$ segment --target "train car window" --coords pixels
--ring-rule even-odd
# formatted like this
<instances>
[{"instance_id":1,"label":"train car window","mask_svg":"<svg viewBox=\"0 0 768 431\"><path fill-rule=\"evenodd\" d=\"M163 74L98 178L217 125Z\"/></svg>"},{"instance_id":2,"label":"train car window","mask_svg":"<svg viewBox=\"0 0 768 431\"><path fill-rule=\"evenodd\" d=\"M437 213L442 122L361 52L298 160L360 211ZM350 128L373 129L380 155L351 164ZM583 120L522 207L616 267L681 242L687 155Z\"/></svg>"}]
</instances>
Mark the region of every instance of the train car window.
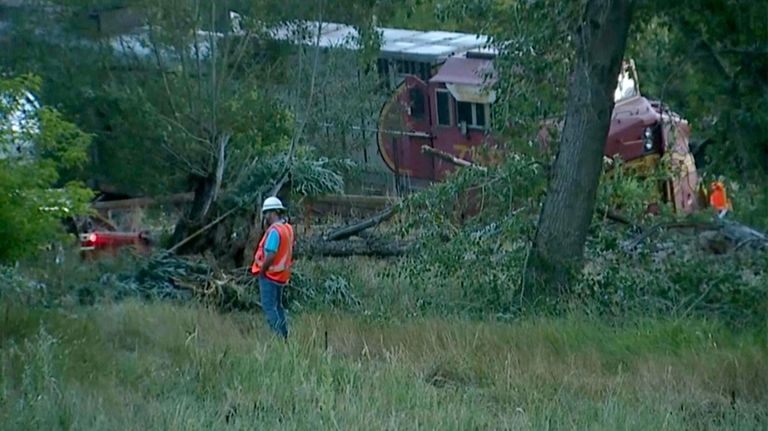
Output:
<instances>
[{"instance_id":1,"label":"train car window","mask_svg":"<svg viewBox=\"0 0 768 431\"><path fill-rule=\"evenodd\" d=\"M377 68L380 82L387 82L389 79L389 65L387 59L378 59L377 64Z\"/></svg>"},{"instance_id":2,"label":"train car window","mask_svg":"<svg viewBox=\"0 0 768 431\"><path fill-rule=\"evenodd\" d=\"M409 89L409 97L411 104L411 117L418 120L423 120L425 115L425 109L424 96L423 92L419 87Z\"/></svg>"},{"instance_id":3,"label":"train car window","mask_svg":"<svg viewBox=\"0 0 768 431\"><path fill-rule=\"evenodd\" d=\"M460 123L465 122L469 126L475 125L473 118L473 104L466 102L457 102L457 121L460 125Z\"/></svg>"},{"instance_id":4,"label":"train car window","mask_svg":"<svg viewBox=\"0 0 768 431\"><path fill-rule=\"evenodd\" d=\"M486 127L487 119L487 105L483 104L475 104L476 112L476 118L475 125L482 128Z\"/></svg>"},{"instance_id":5,"label":"train car window","mask_svg":"<svg viewBox=\"0 0 768 431\"><path fill-rule=\"evenodd\" d=\"M448 90L438 89L436 92L436 102L437 124L441 126L449 126L453 123L451 121L450 110L450 96Z\"/></svg>"},{"instance_id":6,"label":"train car window","mask_svg":"<svg viewBox=\"0 0 768 431\"><path fill-rule=\"evenodd\" d=\"M430 77L429 74L429 68L428 64L424 63L420 63L420 76L422 80L427 81L428 81Z\"/></svg>"},{"instance_id":7,"label":"train car window","mask_svg":"<svg viewBox=\"0 0 768 431\"><path fill-rule=\"evenodd\" d=\"M468 127L477 128L486 128L489 123L489 105L467 102L461 102L457 101L456 105L457 115L457 122L460 123L465 122Z\"/></svg>"},{"instance_id":8,"label":"train car window","mask_svg":"<svg viewBox=\"0 0 768 431\"><path fill-rule=\"evenodd\" d=\"M399 61L399 70L400 70L402 74L408 74L409 72L409 63L406 61Z\"/></svg>"}]
</instances>

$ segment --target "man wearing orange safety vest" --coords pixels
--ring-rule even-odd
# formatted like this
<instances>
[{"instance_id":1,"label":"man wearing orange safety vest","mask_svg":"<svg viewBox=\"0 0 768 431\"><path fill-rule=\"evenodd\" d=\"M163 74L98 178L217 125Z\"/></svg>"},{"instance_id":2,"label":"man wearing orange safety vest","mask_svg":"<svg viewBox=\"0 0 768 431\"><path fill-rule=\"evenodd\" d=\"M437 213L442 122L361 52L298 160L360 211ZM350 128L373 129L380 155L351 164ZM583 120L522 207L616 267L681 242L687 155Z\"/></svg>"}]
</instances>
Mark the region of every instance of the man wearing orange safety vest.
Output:
<instances>
[{"instance_id":1,"label":"man wearing orange safety vest","mask_svg":"<svg viewBox=\"0 0 768 431\"><path fill-rule=\"evenodd\" d=\"M724 184L720 181L713 181L710 185L709 204L715 210L718 217L722 218L726 215L727 211L731 209L731 204L727 197Z\"/></svg>"},{"instance_id":2,"label":"man wearing orange safety vest","mask_svg":"<svg viewBox=\"0 0 768 431\"><path fill-rule=\"evenodd\" d=\"M283 214L286 209L277 197L269 197L263 202L262 211L262 218L267 226L267 230L259 243L254 256L251 272L258 275L259 281L261 305L269 325L273 331L284 339L287 339L288 332L284 309L282 305L282 290L289 280L294 240L294 232L292 226L283 218Z\"/></svg>"}]
</instances>

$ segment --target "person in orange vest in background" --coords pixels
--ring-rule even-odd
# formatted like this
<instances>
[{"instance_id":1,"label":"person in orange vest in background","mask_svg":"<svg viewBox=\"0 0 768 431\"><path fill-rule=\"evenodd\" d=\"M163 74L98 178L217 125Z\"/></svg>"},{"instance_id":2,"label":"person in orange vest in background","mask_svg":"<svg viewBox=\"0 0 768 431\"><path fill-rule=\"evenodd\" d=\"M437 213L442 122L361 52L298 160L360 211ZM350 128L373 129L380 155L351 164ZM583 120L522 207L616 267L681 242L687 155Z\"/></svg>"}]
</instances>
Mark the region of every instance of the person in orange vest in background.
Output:
<instances>
[{"instance_id":1,"label":"person in orange vest in background","mask_svg":"<svg viewBox=\"0 0 768 431\"><path fill-rule=\"evenodd\" d=\"M254 255L254 259L251 269L252 274L258 274L261 304L268 323L272 330L283 339L287 339L288 333L288 328L282 301L282 291L290 278L290 269L292 262L292 254L294 243L294 232L292 227L283 216L286 209L277 197L269 197L262 204L262 218L267 226L267 230L260 241Z\"/></svg>"},{"instance_id":2,"label":"person in orange vest in background","mask_svg":"<svg viewBox=\"0 0 768 431\"><path fill-rule=\"evenodd\" d=\"M724 184L719 179L710 183L710 188L709 201L710 205L716 212L717 217L722 219L728 211L732 209L731 204L727 197Z\"/></svg>"}]
</instances>

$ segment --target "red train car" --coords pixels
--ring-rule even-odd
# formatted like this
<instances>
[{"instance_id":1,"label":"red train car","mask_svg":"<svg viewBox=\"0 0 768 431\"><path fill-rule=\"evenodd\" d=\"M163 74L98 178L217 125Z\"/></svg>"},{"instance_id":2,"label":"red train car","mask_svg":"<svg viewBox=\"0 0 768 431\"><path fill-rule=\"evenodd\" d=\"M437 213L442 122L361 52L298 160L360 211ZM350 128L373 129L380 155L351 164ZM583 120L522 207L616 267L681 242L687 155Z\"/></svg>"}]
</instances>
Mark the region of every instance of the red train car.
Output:
<instances>
[{"instance_id":1,"label":"red train car","mask_svg":"<svg viewBox=\"0 0 768 431\"><path fill-rule=\"evenodd\" d=\"M493 144L493 136L490 132L492 106L496 98L493 86L498 78L493 67L493 54L470 51L448 58L427 81L413 75L406 75L382 110L379 122L378 150L387 166L396 174L428 181L439 181L457 167L453 164L424 154L421 149L422 145L471 161L476 149ZM662 196L672 203L676 211L688 213L698 209L698 177L693 158L688 147L689 127L687 122L678 115L662 108L659 103L651 101L640 94L634 63L625 62L615 94L615 105L604 153L607 159L620 158L629 165L646 169L655 167L668 152L671 160L670 180L661 187ZM548 135L546 128L542 127L539 137L541 145L547 145Z\"/></svg>"},{"instance_id":2,"label":"red train car","mask_svg":"<svg viewBox=\"0 0 768 431\"><path fill-rule=\"evenodd\" d=\"M375 149L381 157L380 161L365 159L366 167L394 173L396 189L403 178L412 189L440 180L456 167L448 162L422 153L422 145L471 161L477 149L492 146L494 137L490 132L492 106L497 96L492 86L498 79L493 64L496 54L488 36L451 32L379 28L381 43L377 65L380 76L392 92L380 112L376 132L377 140L366 150ZM617 156L629 164L644 167L656 167L665 154L674 164L670 169L670 180L661 187L664 196L680 212L693 212L698 206L697 192L699 181L693 159L688 147L689 127L684 119L641 95L633 62L628 62L622 71L615 95L616 102L604 154L609 159ZM331 23L303 22L309 36L298 37L286 27L280 27L273 32L273 38L301 44L318 43L325 51L357 49L355 28L343 24ZM549 136L543 126L539 137L545 146ZM556 119L549 124L558 125Z\"/></svg>"}]
</instances>

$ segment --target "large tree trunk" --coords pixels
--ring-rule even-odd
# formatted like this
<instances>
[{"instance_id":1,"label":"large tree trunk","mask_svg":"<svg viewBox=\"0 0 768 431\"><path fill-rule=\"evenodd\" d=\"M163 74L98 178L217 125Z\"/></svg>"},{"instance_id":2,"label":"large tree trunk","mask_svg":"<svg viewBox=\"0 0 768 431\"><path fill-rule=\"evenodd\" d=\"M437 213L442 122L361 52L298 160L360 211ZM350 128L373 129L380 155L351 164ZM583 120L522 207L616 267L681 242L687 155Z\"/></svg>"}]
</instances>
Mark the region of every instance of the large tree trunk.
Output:
<instances>
[{"instance_id":1,"label":"large tree trunk","mask_svg":"<svg viewBox=\"0 0 768 431\"><path fill-rule=\"evenodd\" d=\"M186 216L180 218L176 225L171 238L171 244L175 245L185 240L192 231L204 225L211 208L217 199L221 188L226 162L226 152L230 137L226 132L213 138L211 147L216 151L210 172L206 177L192 176L192 182L194 186L194 198ZM178 250L181 254L195 248L192 243Z\"/></svg>"},{"instance_id":2,"label":"large tree trunk","mask_svg":"<svg viewBox=\"0 0 768 431\"><path fill-rule=\"evenodd\" d=\"M204 224L203 222L212 202L215 188L213 174L206 177L197 177L193 176L191 181L194 185L194 198L186 214L179 218L174 229L171 239L171 245L176 245L185 239L190 233ZM185 252L180 250L182 254Z\"/></svg>"},{"instance_id":3,"label":"large tree trunk","mask_svg":"<svg viewBox=\"0 0 768 431\"><path fill-rule=\"evenodd\" d=\"M569 82L569 90L565 122L549 188L541 213L533 250L528 263L528 284L538 287L546 287L550 293L558 292L566 287L571 275L580 268L588 229L593 215L604 150L614 105L613 93L616 87L624 53L631 18L632 0L589 0L584 11L582 22L575 33L576 54Z\"/></svg>"}]
</instances>

